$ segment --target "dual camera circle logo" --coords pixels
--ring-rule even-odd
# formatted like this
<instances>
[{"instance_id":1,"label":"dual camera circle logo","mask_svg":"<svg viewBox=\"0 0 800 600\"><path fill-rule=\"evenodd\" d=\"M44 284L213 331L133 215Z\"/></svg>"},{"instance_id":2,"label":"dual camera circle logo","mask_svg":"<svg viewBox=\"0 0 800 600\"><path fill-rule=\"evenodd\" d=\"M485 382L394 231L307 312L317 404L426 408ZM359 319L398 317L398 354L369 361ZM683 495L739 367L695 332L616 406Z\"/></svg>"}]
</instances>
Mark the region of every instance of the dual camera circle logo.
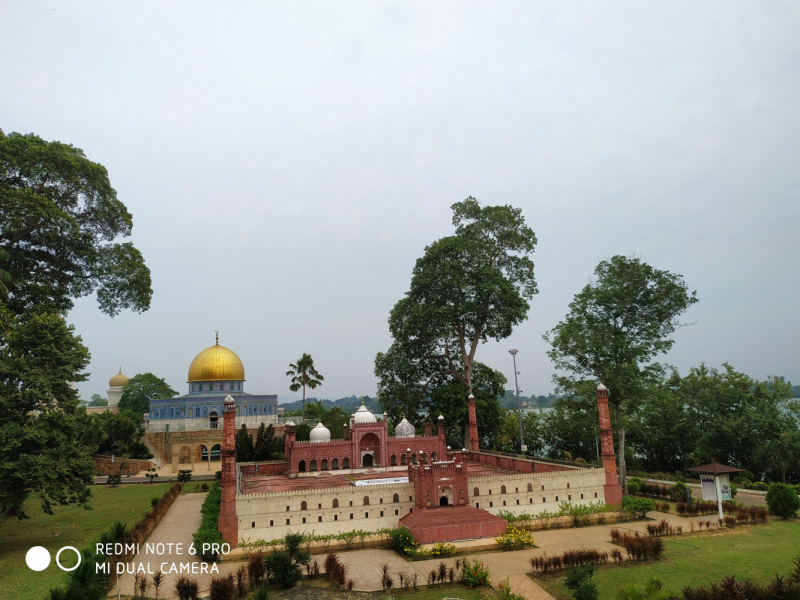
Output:
<instances>
[{"instance_id":1,"label":"dual camera circle logo","mask_svg":"<svg viewBox=\"0 0 800 600\"><path fill-rule=\"evenodd\" d=\"M64 546L56 553L56 564L64 571L69 572L75 570L81 564L82 556L80 552L75 547L69 546ZM50 552L45 548L40 546L36 546L29 549L26 555L26 562L28 567L32 570L38 572L45 570L49 565L51 561L51 557ZM60 562L61 553L65 550L69 550L74 551L78 558L78 562L72 567L68 568L63 566Z\"/></svg>"}]
</instances>

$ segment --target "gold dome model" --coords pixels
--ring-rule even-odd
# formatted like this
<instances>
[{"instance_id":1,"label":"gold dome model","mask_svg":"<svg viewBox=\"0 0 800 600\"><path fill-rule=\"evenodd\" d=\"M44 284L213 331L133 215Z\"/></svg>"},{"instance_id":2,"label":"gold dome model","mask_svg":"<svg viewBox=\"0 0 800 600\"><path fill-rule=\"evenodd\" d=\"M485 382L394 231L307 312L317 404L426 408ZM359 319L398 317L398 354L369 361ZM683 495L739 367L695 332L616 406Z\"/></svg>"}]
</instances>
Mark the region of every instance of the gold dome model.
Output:
<instances>
[{"instance_id":1,"label":"gold dome model","mask_svg":"<svg viewBox=\"0 0 800 600\"><path fill-rule=\"evenodd\" d=\"M112 377L109 381L109 387L121 387L125 385L130 379L122 373L120 368L118 374Z\"/></svg>"},{"instance_id":2,"label":"gold dome model","mask_svg":"<svg viewBox=\"0 0 800 600\"><path fill-rule=\"evenodd\" d=\"M218 335L215 345L204 350L195 357L190 366L188 374L188 382L217 381L245 381L244 365L235 352L218 344Z\"/></svg>"}]
</instances>

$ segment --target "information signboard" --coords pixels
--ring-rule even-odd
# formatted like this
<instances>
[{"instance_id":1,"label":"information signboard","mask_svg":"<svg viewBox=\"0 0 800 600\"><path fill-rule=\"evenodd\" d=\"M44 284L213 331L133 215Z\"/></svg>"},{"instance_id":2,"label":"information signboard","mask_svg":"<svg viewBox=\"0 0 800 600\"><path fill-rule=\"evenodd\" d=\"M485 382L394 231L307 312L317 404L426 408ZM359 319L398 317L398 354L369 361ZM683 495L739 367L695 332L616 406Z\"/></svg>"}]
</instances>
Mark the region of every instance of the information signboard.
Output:
<instances>
[{"instance_id":1,"label":"information signboard","mask_svg":"<svg viewBox=\"0 0 800 600\"><path fill-rule=\"evenodd\" d=\"M700 475L703 500L708 501L717 501L716 487L715 485L714 476L706 475Z\"/></svg>"},{"instance_id":2,"label":"information signboard","mask_svg":"<svg viewBox=\"0 0 800 600\"><path fill-rule=\"evenodd\" d=\"M730 484L729 479L729 474L718 475L719 479L721 492L721 498L723 501L728 500L732 500Z\"/></svg>"}]
</instances>

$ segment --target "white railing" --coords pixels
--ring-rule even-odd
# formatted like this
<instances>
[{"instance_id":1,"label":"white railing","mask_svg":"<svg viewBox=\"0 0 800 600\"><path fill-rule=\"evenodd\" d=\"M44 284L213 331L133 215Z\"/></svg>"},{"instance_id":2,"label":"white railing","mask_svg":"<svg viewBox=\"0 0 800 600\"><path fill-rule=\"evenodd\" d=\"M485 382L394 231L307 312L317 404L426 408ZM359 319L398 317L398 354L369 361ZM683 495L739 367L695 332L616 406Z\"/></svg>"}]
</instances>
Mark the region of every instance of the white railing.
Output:
<instances>
[{"instance_id":1,"label":"white railing","mask_svg":"<svg viewBox=\"0 0 800 600\"><path fill-rule=\"evenodd\" d=\"M207 430L212 431L217 430L222 431L223 425L223 418L219 417L217 421L211 422L209 418L157 419L145 422L145 431L150 432L200 431ZM303 417L284 417L276 415L247 415L235 417L235 425L238 430L244 422L248 428L257 428L261 424L277 426L284 426L288 422L292 422L297 425L304 422ZM305 419L306 423L313 426L319 421L315 419Z\"/></svg>"}]
</instances>

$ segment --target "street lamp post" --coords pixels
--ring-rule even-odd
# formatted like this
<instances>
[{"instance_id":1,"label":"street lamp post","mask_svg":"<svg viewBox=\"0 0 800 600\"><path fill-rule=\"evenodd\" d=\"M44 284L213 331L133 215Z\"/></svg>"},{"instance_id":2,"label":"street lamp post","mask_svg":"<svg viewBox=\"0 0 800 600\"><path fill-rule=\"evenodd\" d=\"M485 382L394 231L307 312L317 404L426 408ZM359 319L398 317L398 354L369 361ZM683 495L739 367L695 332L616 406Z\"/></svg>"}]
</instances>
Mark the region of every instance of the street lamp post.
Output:
<instances>
[{"instance_id":1,"label":"street lamp post","mask_svg":"<svg viewBox=\"0 0 800 600\"><path fill-rule=\"evenodd\" d=\"M516 355L519 351L516 349L512 349L508 351L512 355L514 368L515 386L518 403L518 415L519 431L521 447L521 452L527 452L527 445L524 444L522 424L522 415L517 376L518 374L516 366Z\"/></svg>"}]
</instances>

